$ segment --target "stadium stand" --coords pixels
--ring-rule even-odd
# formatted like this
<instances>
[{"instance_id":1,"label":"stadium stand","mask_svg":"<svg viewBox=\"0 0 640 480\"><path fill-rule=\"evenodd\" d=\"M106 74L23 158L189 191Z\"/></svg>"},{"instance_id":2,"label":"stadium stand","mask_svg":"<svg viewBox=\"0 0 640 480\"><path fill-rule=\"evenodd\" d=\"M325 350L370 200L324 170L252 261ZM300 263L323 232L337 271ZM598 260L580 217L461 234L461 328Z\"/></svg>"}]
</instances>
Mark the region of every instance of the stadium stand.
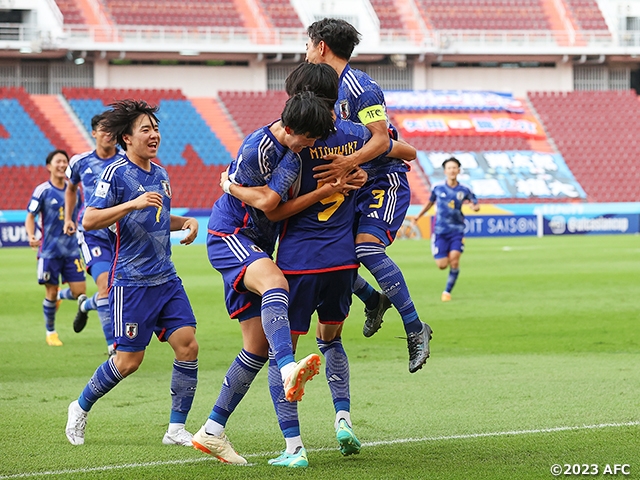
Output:
<instances>
[{"instance_id":1,"label":"stadium stand","mask_svg":"<svg viewBox=\"0 0 640 480\"><path fill-rule=\"evenodd\" d=\"M244 22L233 0L201 0L185 2L174 0L104 0L105 11L109 14L116 24L123 25L145 25L199 27L206 26L237 27L244 27Z\"/></svg>"},{"instance_id":2,"label":"stadium stand","mask_svg":"<svg viewBox=\"0 0 640 480\"><path fill-rule=\"evenodd\" d=\"M152 104L158 104L160 108L158 115L162 137L162 145L158 161L167 168L172 179L174 196L173 205L178 207L206 208L211 206L214 193L219 191L218 181L220 172L230 163L232 156L188 99L178 90L141 90L67 88L62 91L69 104L89 132L91 116L104 111L110 102L123 98L141 98Z\"/></svg>"},{"instance_id":3,"label":"stadium stand","mask_svg":"<svg viewBox=\"0 0 640 480\"><path fill-rule=\"evenodd\" d=\"M244 136L249 134L258 128L274 121L279 118L287 99L286 92L282 91L274 90L273 91L257 92L252 92L220 91L219 96L225 107L237 124Z\"/></svg>"},{"instance_id":4,"label":"stadium stand","mask_svg":"<svg viewBox=\"0 0 640 480\"><path fill-rule=\"evenodd\" d=\"M640 106L635 92L631 90L619 91L530 92L528 96L539 115L549 135L554 141L569 167L588 195L588 200L594 202L614 202L637 201L640 182L640 171L635 160L640 154L640 143L636 133L640 127Z\"/></svg>"},{"instance_id":5,"label":"stadium stand","mask_svg":"<svg viewBox=\"0 0 640 480\"><path fill-rule=\"evenodd\" d=\"M380 28L383 29L399 30L405 28L401 17L398 13L398 7L396 4L395 0L371 0L371 4L377 15L380 22Z\"/></svg>"},{"instance_id":6,"label":"stadium stand","mask_svg":"<svg viewBox=\"0 0 640 480\"><path fill-rule=\"evenodd\" d=\"M608 30L608 27L595 0L563 0L574 21L577 25L576 26L583 30Z\"/></svg>"},{"instance_id":7,"label":"stadium stand","mask_svg":"<svg viewBox=\"0 0 640 480\"><path fill-rule=\"evenodd\" d=\"M55 2L63 15L64 23L66 24L75 25L88 24L87 20L83 13L82 9L80 7L76 2L76 0L57 0Z\"/></svg>"},{"instance_id":8,"label":"stadium stand","mask_svg":"<svg viewBox=\"0 0 640 480\"><path fill-rule=\"evenodd\" d=\"M542 4L542 0L475 0L471 2L467 0L417 0L416 3L423 16L435 29L442 30L464 29L477 30L550 30L550 25Z\"/></svg>"},{"instance_id":9,"label":"stadium stand","mask_svg":"<svg viewBox=\"0 0 640 480\"><path fill-rule=\"evenodd\" d=\"M295 9L289 0L258 0L258 3L271 25L276 28L303 28L302 22L301 22Z\"/></svg>"}]
</instances>

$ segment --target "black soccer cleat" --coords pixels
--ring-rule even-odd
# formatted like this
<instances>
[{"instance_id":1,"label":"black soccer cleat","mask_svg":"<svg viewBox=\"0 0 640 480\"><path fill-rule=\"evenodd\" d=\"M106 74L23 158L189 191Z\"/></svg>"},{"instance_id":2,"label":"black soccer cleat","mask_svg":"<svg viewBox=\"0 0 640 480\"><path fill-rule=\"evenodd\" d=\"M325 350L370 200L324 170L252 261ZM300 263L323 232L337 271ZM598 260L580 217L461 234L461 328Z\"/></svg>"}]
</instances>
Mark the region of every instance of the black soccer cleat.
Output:
<instances>
[{"instance_id":1,"label":"black soccer cleat","mask_svg":"<svg viewBox=\"0 0 640 480\"><path fill-rule=\"evenodd\" d=\"M423 367L430 354L429 342L432 337L432 331L428 324L422 322L422 328L420 332L407 334L407 342L409 354L409 369L410 373L414 373Z\"/></svg>"},{"instance_id":2,"label":"black soccer cleat","mask_svg":"<svg viewBox=\"0 0 640 480\"><path fill-rule=\"evenodd\" d=\"M83 311L81 307L83 302L89 298L84 294L80 294L77 299L78 303L78 308L76 316L73 323L73 328L75 333L81 332L85 327L87 323L88 316L88 312Z\"/></svg>"}]
</instances>

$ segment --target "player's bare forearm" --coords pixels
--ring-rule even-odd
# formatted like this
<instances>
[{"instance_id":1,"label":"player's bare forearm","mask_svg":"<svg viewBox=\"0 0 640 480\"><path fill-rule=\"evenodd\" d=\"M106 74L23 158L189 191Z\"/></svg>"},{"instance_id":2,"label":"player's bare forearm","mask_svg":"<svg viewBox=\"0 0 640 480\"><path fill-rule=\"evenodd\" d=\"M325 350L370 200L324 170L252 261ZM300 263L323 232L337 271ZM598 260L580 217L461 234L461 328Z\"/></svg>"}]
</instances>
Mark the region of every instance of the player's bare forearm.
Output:
<instances>
[{"instance_id":1,"label":"player's bare forearm","mask_svg":"<svg viewBox=\"0 0 640 480\"><path fill-rule=\"evenodd\" d=\"M434 204L434 202L429 201L423 208L419 213L418 215L414 217L413 221L414 223L428 211Z\"/></svg>"},{"instance_id":2,"label":"player's bare forearm","mask_svg":"<svg viewBox=\"0 0 640 480\"><path fill-rule=\"evenodd\" d=\"M416 159L417 155L417 151L414 147L402 140L394 140L393 145L391 150L387 156L393 158L395 158L407 161L412 161Z\"/></svg>"},{"instance_id":3,"label":"player's bare forearm","mask_svg":"<svg viewBox=\"0 0 640 480\"><path fill-rule=\"evenodd\" d=\"M97 230L108 227L121 219L129 213L135 210L141 210L148 207L161 208L163 204L162 200L163 198L161 194L156 192L147 192L133 200L106 208L100 209L93 207L88 207L85 211L82 224L86 230Z\"/></svg>"},{"instance_id":4,"label":"player's bare forearm","mask_svg":"<svg viewBox=\"0 0 640 480\"><path fill-rule=\"evenodd\" d=\"M283 203L282 202L274 209L265 213L268 219L274 222L280 221L290 217L304 210L314 204L330 196L338 190L334 185L326 183L313 191L295 198Z\"/></svg>"},{"instance_id":5,"label":"player's bare forearm","mask_svg":"<svg viewBox=\"0 0 640 480\"><path fill-rule=\"evenodd\" d=\"M266 214L276 208L281 203L281 196L267 186L246 187L235 184L231 184L229 188L229 193L246 204L258 209L262 211Z\"/></svg>"},{"instance_id":6,"label":"player's bare forearm","mask_svg":"<svg viewBox=\"0 0 640 480\"><path fill-rule=\"evenodd\" d=\"M64 221L63 232L68 235L73 235L76 230L76 223L72 217L72 216L77 204L77 186L69 182L66 190L65 191L65 205L64 214L65 218Z\"/></svg>"},{"instance_id":7,"label":"player's bare forearm","mask_svg":"<svg viewBox=\"0 0 640 480\"><path fill-rule=\"evenodd\" d=\"M35 221L35 217L30 211L27 215L25 222L25 230L28 236L29 244L32 249L36 249L41 245L41 241L36 239L35 234L35 227L36 223Z\"/></svg>"},{"instance_id":8,"label":"player's bare forearm","mask_svg":"<svg viewBox=\"0 0 640 480\"><path fill-rule=\"evenodd\" d=\"M173 231L185 230L189 230L189 232L179 243L187 245L192 243L195 239L197 237L199 225L196 219L192 217L184 217L180 216L170 215L170 230Z\"/></svg>"}]
</instances>

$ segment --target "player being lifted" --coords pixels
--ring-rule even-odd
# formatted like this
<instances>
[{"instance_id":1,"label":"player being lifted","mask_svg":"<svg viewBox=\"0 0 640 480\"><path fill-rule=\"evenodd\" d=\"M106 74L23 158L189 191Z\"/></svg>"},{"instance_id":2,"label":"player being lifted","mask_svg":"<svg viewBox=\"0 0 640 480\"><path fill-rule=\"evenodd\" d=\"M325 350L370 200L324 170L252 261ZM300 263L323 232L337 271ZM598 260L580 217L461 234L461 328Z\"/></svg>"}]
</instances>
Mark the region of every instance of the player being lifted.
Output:
<instances>
[{"instance_id":1,"label":"player being lifted","mask_svg":"<svg viewBox=\"0 0 640 480\"><path fill-rule=\"evenodd\" d=\"M430 326L420 321L405 280L399 268L386 253L386 247L391 244L405 217L410 201L410 191L406 174L408 167L403 161L379 156L388 151L391 139L383 93L379 86L365 73L351 68L348 62L355 47L359 42L360 33L345 20L326 18L308 27L307 60L313 63L327 63L335 69L340 79L339 98L335 105L336 116L364 124L372 132L372 139L361 149L346 156L327 156L334 161L329 164L316 167L318 179L339 178L360 164L369 176L369 182L356 193L358 220L356 242L356 252L358 259L375 278L383 292L377 292L359 275L354 286L354 292L365 304L366 319L362 333L368 337L377 332L382 323L384 313L391 305L395 306L401 316L406 334L409 357L409 371L413 373L422 368L429 355L429 343L432 332Z\"/></svg>"},{"instance_id":2,"label":"player being lifted","mask_svg":"<svg viewBox=\"0 0 640 480\"><path fill-rule=\"evenodd\" d=\"M85 231L81 226L84 210L75 218L70 214L76 206L77 190L80 183L86 202L90 199L103 170L116 160L122 158L122 154L117 151L115 138L106 132L101 124L104 114L92 116L91 123L92 135L96 142L95 150L76 155L71 158L67 172L70 182L65 195L65 221L64 230L67 235L77 235L78 240L88 273L92 276L98 288L97 292L90 298L83 294L78 297L78 309L73 325L75 333L82 331L86 325L89 310L97 310L106 341L109 355L115 354L113 329L108 300L108 278L112 257L108 229ZM80 225L76 229L76 219Z\"/></svg>"},{"instance_id":3,"label":"player being lifted","mask_svg":"<svg viewBox=\"0 0 640 480\"><path fill-rule=\"evenodd\" d=\"M231 365L226 375L219 395L207 421L193 437L193 446L227 463L245 464L246 460L233 449L224 432L228 419L248 390L251 383L270 355L275 359L287 402L295 402L301 399L304 392L305 383L318 373L321 360L317 354L312 354L295 363L288 314L289 296L287 280L271 259L277 238L279 225L269 220L268 213L289 197L289 191L298 177L300 170L299 152L333 130L333 120L324 103L312 93L306 92L288 99L280 119L255 131L244 140L237 156L228 169L229 179L223 183L224 194L214 203L208 226L207 246L210 263L223 277L226 306L230 317L239 321L243 339L243 348ZM249 196L237 199L238 190L246 191Z\"/></svg>"},{"instance_id":4,"label":"player being lifted","mask_svg":"<svg viewBox=\"0 0 640 480\"><path fill-rule=\"evenodd\" d=\"M479 208L477 198L469 187L459 183L457 179L461 165L458 159L451 157L444 161L442 165L447 180L433 187L429 201L412 221L415 226L418 220L422 216L435 204L437 209L434 232L432 236L432 251L437 267L443 270L449 266L450 268L446 286L441 296L443 302L451 301L451 292L457 280L459 273L459 264L461 255L464 250L464 232L465 226L462 205L467 202L471 203L471 209L477 212Z\"/></svg>"},{"instance_id":5,"label":"player being lifted","mask_svg":"<svg viewBox=\"0 0 640 480\"><path fill-rule=\"evenodd\" d=\"M180 243L189 244L197 237L198 223L194 218L175 216L170 213L172 192L166 170L152 161L157 155L161 140L156 113L158 109L142 101L122 100L113 104L102 120L103 129L115 138L127 154L104 169L89 201L83 219L84 230L110 229L113 248L109 297L117 354L99 366L77 399L69 405L66 435L72 445L84 445L87 414L96 402L138 369L144 358L146 348L155 332L160 341L167 341L175 353L171 383L172 404L168 430L161 441L165 444L191 446L191 435L184 427L196 390L198 366L198 346L195 336L196 321L184 288L171 259L170 231L190 230Z\"/></svg>"},{"instance_id":6,"label":"player being lifted","mask_svg":"<svg viewBox=\"0 0 640 480\"><path fill-rule=\"evenodd\" d=\"M69 161L67 153L62 150L55 150L46 156L46 167L50 174L49 180L37 186L33 193L28 206L25 227L31 248L38 249L38 283L45 286L45 297L43 304L47 344L51 346L63 346L55 329L55 318L57 307L57 302L63 299L75 299L86 292L85 273L76 239L65 236L63 230L65 214L65 192L69 189L65 173ZM39 226L42 233L42 239L36 239L36 219L39 215ZM68 282L69 287L59 291L58 285L61 277L63 283Z\"/></svg>"}]
</instances>

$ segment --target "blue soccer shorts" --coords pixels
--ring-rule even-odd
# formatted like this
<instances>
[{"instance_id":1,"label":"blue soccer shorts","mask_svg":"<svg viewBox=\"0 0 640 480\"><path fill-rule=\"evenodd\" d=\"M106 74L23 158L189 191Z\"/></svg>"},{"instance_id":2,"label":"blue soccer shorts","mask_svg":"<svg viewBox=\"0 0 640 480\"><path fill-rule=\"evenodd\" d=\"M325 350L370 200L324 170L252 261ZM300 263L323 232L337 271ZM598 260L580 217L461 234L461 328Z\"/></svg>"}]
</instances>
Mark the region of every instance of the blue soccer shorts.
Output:
<instances>
[{"instance_id":1,"label":"blue soccer shorts","mask_svg":"<svg viewBox=\"0 0 640 480\"><path fill-rule=\"evenodd\" d=\"M355 193L356 197L358 222L357 233L367 233L373 235L387 246L393 242L398 231L401 227L411 200L411 194L406 172L391 172L374 177Z\"/></svg>"},{"instance_id":2,"label":"blue soccer shorts","mask_svg":"<svg viewBox=\"0 0 640 480\"><path fill-rule=\"evenodd\" d=\"M78 243L86 266L87 272L96 280L99 275L109 271L112 260L112 249L110 241L108 239L96 236L88 232L77 231L77 235Z\"/></svg>"},{"instance_id":3,"label":"blue soccer shorts","mask_svg":"<svg viewBox=\"0 0 640 480\"><path fill-rule=\"evenodd\" d=\"M290 288L289 311L289 318L291 333L301 335L307 334L309 330L312 316L316 310L318 314L318 321L322 324L342 324L348 315L351 304L352 294L352 287L357 274L357 269L350 269L333 271L321 273L307 274L286 275Z\"/></svg>"},{"instance_id":4,"label":"blue soccer shorts","mask_svg":"<svg viewBox=\"0 0 640 480\"><path fill-rule=\"evenodd\" d=\"M115 342L118 350L130 352L142 351L147 347L154 332L160 341L166 341L175 330L184 327L196 327L196 320L185 290L180 279L176 278L158 286L113 286L109 292L109 302L113 321Z\"/></svg>"},{"instance_id":5,"label":"blue soccer shorts","mask_svg":"<svg viewBox=\"0 0 640 480\"><path fill-rule=\"evenodd\" d=\"M45 284L58 285L61 277L62 283L77 282L85 282L84 265L79 255L74 257L69 257L45 259L39 258L37 267L38 283L42 285Z\"/></svg>"},{"instance_id":6,"label":"blue soccer shorts","mask_svg":"<svg viewBox=\"0 0 640 480\"><path fill-rule=\"evenodd\" d=\"M222 275L225 295L225 304L230 317L240 321L259 316L261 309L261 296L246 290L243 283L243 277L248 266L259 259L272 258L256 245L254 241L240 233L222 236L209 233L207 237L207 247L208 255L211 265Z\"/></svg>"},{"instance_id":7,"label":"blue soccer shorts","mask_svg":"<svg viewBox=\"0 0 640 480\"><path fill-rule=\"evenodd\" d=\"M431 248L433 256L436 259L446 258L451 251L458 251L462 253L464 250L464 243L463 232L452 232L454 233L442 234L432 234L431 241Z\"/></svg>"}]
</instances>

